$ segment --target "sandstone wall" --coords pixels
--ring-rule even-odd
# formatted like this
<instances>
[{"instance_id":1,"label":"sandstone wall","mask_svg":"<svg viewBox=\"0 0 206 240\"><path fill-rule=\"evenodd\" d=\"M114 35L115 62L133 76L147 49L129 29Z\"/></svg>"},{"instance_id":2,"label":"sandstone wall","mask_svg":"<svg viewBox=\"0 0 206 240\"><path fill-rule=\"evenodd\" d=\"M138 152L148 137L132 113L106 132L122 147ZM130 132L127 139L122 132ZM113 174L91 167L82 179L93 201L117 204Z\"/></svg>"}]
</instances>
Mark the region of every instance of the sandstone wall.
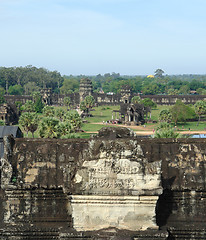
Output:
<instances>
[{"instance_id":1,"label":"sandstone wall","mask_svg":"<svg viewBox=\"0 0 206 240\"><path fill-rule=\"evenodd\" d=\"M121 135L121 132L114 131L105 136L99 133L99 137L88 140L61 140L29 139L16 139L13 145L11 139L5 139L5 154L1 161L0 220L0 239L137 239L205 239L206 185L206 139L143 139L134 137L130 133Z\"/></svg>"},{"instance_id":2,"label":"sandstone wall","mask_svg":"<svg viewBox=\"0 0 206 240\"><path fill-rule=\"evenodd\" d=\"M179 99L180 100L186 104L195 104L197 101L202 100L206 100L206 95L140 95L141 99L149 98L156 103L160 105L174 105L177 100ZM120 94L115 94L111 95L99 93L92 93L93 96L97 105L119 105L122 101L123 103L123 96ZM28 100L32 100L32 96L4 95L5 99L7 103L12 104L13 104L18 101L22 102L23 104ZM63 105L63 100L66 95L62 95L52 94L51 97L50 101L52 105ZM79 93L68 94L69 98L70 97L72 106L73 105L78 105L80 102L79 97ZM129 98L132 98L133 94L132 96Z\"/></svg>"},{"instance_id":3,"label":"sandstone wall","mask_svg":"<svg viewBox=\"0 0 206 240\"><path fill-rule=\"evenodd\" d=\"M141 99L149 98L153 101L159 105L173 105L175 104L177 100L181 100L183 103L188 104L195 104L197 101L202 100L206 100L206 95L140 95Z\"/></svg>"}]
</instances>

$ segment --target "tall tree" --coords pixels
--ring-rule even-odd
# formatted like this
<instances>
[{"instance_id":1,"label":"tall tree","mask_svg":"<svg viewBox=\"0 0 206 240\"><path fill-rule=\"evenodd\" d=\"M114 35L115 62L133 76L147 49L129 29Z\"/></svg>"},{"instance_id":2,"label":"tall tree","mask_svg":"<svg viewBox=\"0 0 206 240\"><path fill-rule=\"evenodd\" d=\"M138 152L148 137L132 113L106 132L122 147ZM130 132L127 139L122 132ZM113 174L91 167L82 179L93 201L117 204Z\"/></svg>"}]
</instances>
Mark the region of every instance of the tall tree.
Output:
<instances>
[{"instance_id":1,"label":"tall tree","mask_svg":"<svg viewBox=\"0 0 206 240\"><path fill-rule=\"evenodd\" d=\"M89 117L89 113L90 109L94 106L95 101L93 96L89 95L85 97L84 102L83 100L80 104L80 109L86 112L86 113Z\"/></svg>"},{"instance_id":2,"label":"tall tree","mask_svg":"<svg viewBox=\"0 0 206 240\"><path fill-rule=\"evenodd\" d=\"M192 119L196 117L196 115L194 109L189 106L184 104L184 103L179 100L177 100L175 104L170 110L171 116L172 114L172 119L176 125L178 121L179 122L184 122L188 119Z\"/></svg>"},{"instance_id":3,"label":"tall tree","mask_svg":"<svg viewBox=\"0 0 206 240\"><path fill-rule=\"evenodd\" d=\"M44 105L42 101L42 97L40 93L41 92L35 92L31 95L33 96L33 100L35 108L35 111L38 113L42 113L42 111L44 107Z\"/></svg>"},{"instance_id":4,"label":"tall tree","mask_svg":"<svg viewBox=\"0 0 206 240\"><path fill-rule=\"evenodd\" d=\"M0 87L0 104L4 103L5 101L5 100L4 96L5 92L4 88Z\"/></svg>"},{"instance_id":5,"label":"tall tree","mask_svg":"<svg viewBox=\"0 0 206 240\"><path fill-rule=\"evenodd\" d=\"M198 123L197 125L199 125L200 120L201 116L202 115L206 114L206 101L202 100L198 101L197 101L194 106L196 114L199 116Z\"/></svg>"},{"instance_id":6,"label":"tall tree","mask_svg":"<svg viewBox=\"0 0 206 240\"><path fill-rule=\"evenodd\" d=\"M71 101L70 97L64 97L63 102L65 103L63 104L67 106L67 108L68 110L71 103Z\"/></svg>"},{"instance_id":7,"label":"tall tree","mask_svg":"<svg viewBox=\"0 0 206 240\"><path fill-rule=\"evenodd\" d=\"M181 86L179 90L179 94L184 94L185 95L189 94L190 89L188 85L184 85L182 86Z\"/></svg>"},{"instance_id":8,"label":"tall tree","mask_svg":"<svg viewBox=\"0 0 206 240\"><path fill-rule=\"evenodd\" d=\"M179 133L177 133L171 125L165 122L163 123L161 123L158 127L156 131L155 130L154 138L178 138L180 136Z\"/></svg>"},{"instance_id":9,"label":"tall tree","mask_svg":"<svg viewBox=\"0 0 206 240\"><path fill-rule=\"evenodd\" d=\"M146 98L142 100L141 103L142 104L146 107L154 108L158 107L156 106L158 105L149 98Z\"/></svg>"},{"instance_id":10,"label":"tall tree","mask_svg":"<svg viewBox=\"0 0 206 240\"><path fill-rule=\"evenodd\" d=\"M53 106L44 106L43 110L43 114L47 117L54 117L55 113L55 110Z\"/></svg>"},{"instance_id":11,"label":"tall tree","mask_svg":"<svg viewBox=\"0 0 206 240\"><path fill-rule=\"evenodd\" d=\"M24 90L26 95L31 95L34 93L32 92L36 92L40 90L40 89L36 84L35 82L29 82L24 85Z\"/></svg>"},{"instance_id":12,"label":"tall tree","mask_svg":"<svg viewBox=\"0 0 206 240\"><path fill-rule=\"evenodd\" d=\"M8 90L8 93L11 95L22 95L24 91L23 87L20 85L12 85L14 86L10 86Z\"/></svg>"},{"instance_id":13,"label":"tall tree","mask_svg":"<svg viewBox=\"0 0 206 240\"><path fill-rule=\"evenodd\" d=\"M142 89L143 94L148 95L157 95L160 91L159 86L155 83L152 83L148 84L144 84L144 87Z\"/></svg>"},{"instance_id":14,"label":"tall tree","mask_svg":"<svg viewBox=\"0 0 206 240\"><path fill-rule=\"evenodd\" d=\"M71 111L67 112L64 116L64 121L66 121L70 123L72 127L72 128L74 131L75 132L79 130L80 130L80 129L82 125L82 120L80 116L77 111Z\"/></svg>"},{"instance_id":15,"label":"tall tree","mask_svg":"<svg viewBox=\"0 0 206 240\"><path fill-rule=\"evenodd\" d=\"M28 133L29 131L31 132L33 137L34 137L34 132L37 130L39 121L37 114L33 112L25 112L20 116L19 121L20 125L22 126L25 131L26 131L28 137Z\"/></svg>"},{"instance_id":16,"label":"tall tree","mask_svg":"<svg viewBox=\"0 0 206 240\"><path fill-rule=\"evenodd\" d=\"M41 138L58 138L60 137L59 124L59 120L55 118L51 117L45 117L45 119L44 117L40 123L39 128L39 134Z\"/></svg>"},{"instance_id":17,"label":"tall tree","mask_svg":"<svg viewBox=\"0 0 206 240\"><path fill-rule=\"evenodd\" d=\"M60 89L60 93L62 94L66 94L64 95L68 94L78 91L79 87L79 81L73 77L71 78L64 77L64 79L62 87Z\"/></svg>"},{"instance_id":18,"label":"tall tree","mask_svg":"<svg viewBox=\"0 0 206 240\"><path fill-rule=\"evenodd\" d=\"M168 122L166 123L171 122L172 118L172 116L169 110L168 109L165 109L161 110L161 111L159 115L159 121Z\"/></svg>"},{"instance_id":19,"label":"tall tree","mask_svg":"<svg viewBox=\"0 0 206 240\"><path fill-rule=\"evenodd\" d=\"M141 100L139 96L134 96L131 100L131 101L133 104L137 104L140 103Z\"/></svg>"},{"instance_id":20,"label":"tall tree","mask_svg":"<svg viewBox=\"0 0 206 240\"><path fill-rule=\"evenodd\" d=\"M161 69L157 69L156 71L155 69L155 73L154 76L158 78L163 78L164 71Z\"/></svg>"},{"instance_id":21,"label":"tall tree","mask_svg":"<svg viewBox=\"0 0 206 240\"><path fill-rule=\"evenodd\" d=\"M22 110L26 112L35 112L35 106L32 100L27 100L25 104L22 106Z\"/></svg>"}]
</instances>

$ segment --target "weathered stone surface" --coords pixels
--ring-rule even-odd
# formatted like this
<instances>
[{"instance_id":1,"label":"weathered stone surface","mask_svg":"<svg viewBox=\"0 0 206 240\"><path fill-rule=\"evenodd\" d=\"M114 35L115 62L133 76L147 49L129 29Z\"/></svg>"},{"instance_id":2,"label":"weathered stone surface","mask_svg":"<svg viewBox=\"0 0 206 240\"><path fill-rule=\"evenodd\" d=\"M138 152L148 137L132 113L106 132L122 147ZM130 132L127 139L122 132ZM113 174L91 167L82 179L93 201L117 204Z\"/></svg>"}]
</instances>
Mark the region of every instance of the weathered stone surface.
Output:
<instances>
[{"instance_id":1,"label":"weathered stone surface","mask_svg":"<svg viewBox=\"0 0 206 240\"><path fill-rule=\"evenodd\" d=\"M158 229L155 221L155 208L158 196L141 196L137 197L125 196L122 197L118 196L94 196L76 195L72 195L71 204L72 209L73 225L74 229L78 231L93 231L106 228L113 227L119 229L124 229L133 231L144 230L149 228Z\"/></svg>"},{"instance_id":2,"label":"weathered stone surface","mask_svg":"<svg viewBox=\"0 0 206 240\"><path fill-rule=\"evenodd\" d=\"M97 139L102 138L109 140L113 140L119 138L130 138L135 136L134 130L133 132L131 129L123 127L108 127L110 128L106 127L103 127L103 128L99 130L98 134L93 138Z\"/></svg>"},{"instance_id":3,"label":"weathered stone surface","mask_svg":"<svg viewBox=\"0 0 206 240\"><path fill-rule=\"evenodd\" d=\"M159 195L162 193L161 180L161 160L150 162L144 156L141 145L135 140L126 142L121 140L117 141L110 141L93 141L88 145L91 147L90 151L97 148L99 153L91 152L89 158L84 160L81 166L76 173L73 182L73 192L77 194L111 195Z\"/></svg>"},{"instance_id":4,"label":"weathered stone surface","mask_svg":"<svg viewBox=\"0 0 206 240\"><path fill-rule=\"evenodd\" d=\"M141 139L134 136L130 137L123 134L119 138L117 133L113 133L116 138L109 139L103 137L86 140L68 140L16 139L13 146L12 139L5 139L5 147L6 151L0 165L0 235L1 239L50 239L103 239L107 240L118 239L204 239L206 230L205 216L206 208L206 171L205 167L206 159L206 139ZM163 233L159 232L158 228L165 229Z\"/></svg>"}]
</instances>

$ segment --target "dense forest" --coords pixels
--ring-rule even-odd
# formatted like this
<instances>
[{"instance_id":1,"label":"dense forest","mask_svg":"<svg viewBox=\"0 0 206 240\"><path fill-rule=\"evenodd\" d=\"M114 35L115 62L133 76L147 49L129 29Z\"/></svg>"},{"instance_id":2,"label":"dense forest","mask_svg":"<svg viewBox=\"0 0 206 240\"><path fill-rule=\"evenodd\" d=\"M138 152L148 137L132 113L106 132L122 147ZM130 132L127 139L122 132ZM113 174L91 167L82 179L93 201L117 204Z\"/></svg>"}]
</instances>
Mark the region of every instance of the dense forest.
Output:
<instances>
[{"instance_id":1,"label":"dense forest","mask_svg":"<svg viewBox=\"0 0 206 240\"><path fill-rule=\"evenodd\" d=\"M87 76L83 75L75 76L71 75L67 76L62 76L58 71L50 71L44 68L38 68L30 65L25 67L0 67L0 94L21 95L30 95L34 92L38 91L43 88L51 88L54 93L68 94L79 91L79 85L80 79L87 77L91 79L93 84L93 90L96 92L104 92L106 93L111 92L116 93L120 92L123 85L129 85L134 93L138 93L155 95L156 94L167 94L171 95L178 94L190 94L195 92L198 94L206 94L206 75L165 75L163 70L157 69L153 75L145 76L123 76L118 73L106 73L103 75L99 74L95 76Z\"/></svg>"}]
</instances>

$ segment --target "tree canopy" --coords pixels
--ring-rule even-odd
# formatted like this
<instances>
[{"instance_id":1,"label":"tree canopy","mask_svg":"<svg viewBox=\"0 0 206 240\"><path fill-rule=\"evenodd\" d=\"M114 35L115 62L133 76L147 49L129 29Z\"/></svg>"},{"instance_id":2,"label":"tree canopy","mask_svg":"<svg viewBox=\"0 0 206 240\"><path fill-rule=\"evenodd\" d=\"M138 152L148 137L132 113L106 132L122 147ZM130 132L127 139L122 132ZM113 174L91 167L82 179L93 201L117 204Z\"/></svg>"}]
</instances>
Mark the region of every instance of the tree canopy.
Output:
<instances>
[{"instance_id":1,"label":"tree canopy","mask_svg":"<svg viewBox=\"0 0 206 240\"><path fill-rule=\"evenodd\" d=\"M36 113L32 112L25 112L20 116L19 121L20 124L27 133L27 137L28 135L29 130L31 132L33 137L34 137L34 133L37 129L38 127L39 119Z\"/></svg>"},{"instance_id":2,"label":"tree canopy","mask_svg":"<svg viewBox=\"0 0 206 240\"><path fill-rule=\"evenodd\" d=\"M89 114L90 109L94 106L95 100L93 96L89 95L87 96L86 96L84 100L80 103L80 109L86 113L88 116Z\"/></svg>"},{"instance_id":3,"label":"tree canopy","mask_svg":"<svg viewBox=\"0 0 206 240\"><path fill-rule=\"evenodd\" d=\"M163 78L164 71L162 69L159 69L155 70L155 75L154 76L158 78Z\"/></svg>"},{"instance_id":4,"label":"tree canopy","mask_svg":"<svg viewBox=\"0 0 206 240\"><path fill-rule=\"evenodd\" d=\"M177 133L173 127L168 123L164 122L165 123L160 123L160 124L155 132L154 136L152 137L157 138L178 138L180 136L179 133Z\"/></svg>"},{"instance_id":5,"label":"tree canopy","mask_svg":"<svg viewBox=\"0 0 206 240\"><path fill-rule=\"evenodd\" d=\"M168 109L165 109L161 110L161 111L159 115L159 121L167 122L167 123L171 122L172 118L172 116L169 110Z\"/></svg>"},{"instance_id":6,"label":"tree canopy","mask_svg":"<svg viewBox=\"0 0 206 240\"><path fill-rule=\"evenodd\" d=\"M89 76L81 75L75 76L71 75L67 76L66 75L62 76L58 71L50 71L44 68L38 68L30 65L23 67L0 67L0 86L5 90L6 94L19 94L32 95L33 92L45 88L50 88L53 93L59 93L67 95L68 94L78 92L79 88L80 79L87 77L92 80L93 88L94 92L104 91L106 93L110 92L119 93L123 85L128 85L134 93L140 93L153 95L158 94L190 94L190 91L196 91L200 94L206 94L206 75L196 75L192 74L176 75L165 75L163 69L156 69L154 76L156 77L138 76L132 76L126 75L122 76L118 73L113 72L113 73L98 74L95 76Z\"/></svg>"},{"instance_id":7,"label":"tree canopy","mask_svg":"<svg viewBox=\"0 0 206 240\"><path fill-rule=\"evenodd\" d=\"M199 118L198 123L199 123L201 115L202 115L206 114L206 101L202 101L204 100L200 101L197 101L194 106L196 114L200 117Z\"/></svg>"},{"instance_id":8,"label":"tree canopy","mask_svg":"<svg viewBox=\"0 0 206 240\"><path fill-rule=\"evenodd\" d=\"M184 104L184 103L179 100L177 100L175 104L170 110L171 116L172 114L172 119L176 125L178 121L179 122L184 122L189 119L194 119L196 116L195 112L193 108L189 106Z\"/></svg>"}]
</instances>

